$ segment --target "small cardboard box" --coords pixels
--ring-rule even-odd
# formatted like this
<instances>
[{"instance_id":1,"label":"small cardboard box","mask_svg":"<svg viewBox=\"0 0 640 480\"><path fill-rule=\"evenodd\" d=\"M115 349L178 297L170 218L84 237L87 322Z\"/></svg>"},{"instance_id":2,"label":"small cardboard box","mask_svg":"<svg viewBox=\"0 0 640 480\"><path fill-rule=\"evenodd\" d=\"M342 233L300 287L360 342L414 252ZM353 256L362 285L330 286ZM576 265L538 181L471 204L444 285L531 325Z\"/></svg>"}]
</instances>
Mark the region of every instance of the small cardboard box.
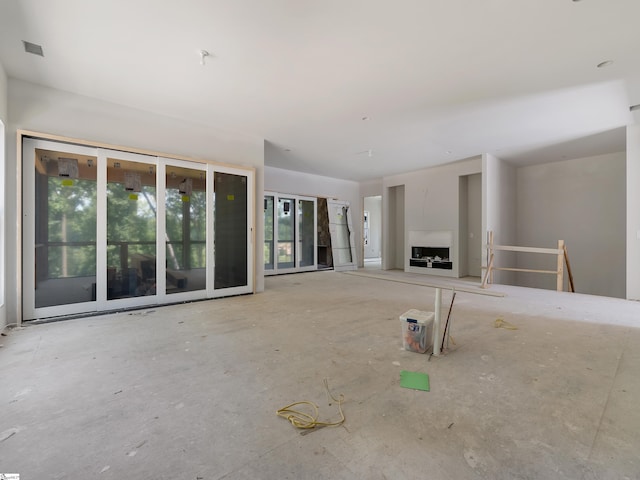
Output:
<instances>
[{"instance_id":1,"label":"small cardboard box","mask_svg":"<svg viewBox=\"0 0 640 480\"><path fill-rule=\"evenodd\" d=\"M411 309L400 316L402 331L403 346L405 350L420 353L425 353L433 343L433 330L434 312L419 311L415 309Z\"/></svg>"}]
</instances>

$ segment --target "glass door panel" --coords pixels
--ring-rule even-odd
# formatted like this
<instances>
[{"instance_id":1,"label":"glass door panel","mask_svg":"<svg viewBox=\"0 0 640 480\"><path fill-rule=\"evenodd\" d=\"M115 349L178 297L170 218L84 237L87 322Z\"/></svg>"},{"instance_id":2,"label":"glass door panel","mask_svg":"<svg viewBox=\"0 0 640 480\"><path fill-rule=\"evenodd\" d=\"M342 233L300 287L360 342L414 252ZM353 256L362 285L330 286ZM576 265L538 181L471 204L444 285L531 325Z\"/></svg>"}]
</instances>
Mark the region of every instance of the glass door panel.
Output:
<instances>
[{"instance_id":1,"label":"glass door panel","mask_svg":"<svg viewBox=\"0 0 640 480\"><path fill-rule=\"evenodd\" d=\"M278 261L277 265L278 269L291 268L295 268L295 200L291 198L278 198L278 243Z\"/></svg>"},{"instance_id":2,"label":"glass door panel","mask_svg":"<svg viewBox=\"0 0 640 480\"><path fill-rule=\"evenodd\" d=\"M317 238L317 199L313 197L306 197L289 194L282 194L275 192L265 192L264 204L265 212L265 248L264 252L265 264L265 275L270 275L313 270L317 268L317 254L316 250Z\"/></svg>"},{"instance_id":3,"label":"glass door panel","mask_svg":"<svg viewBox=\"0 0 640 480\"><path fill-rule=\"evenodd\" d=\"M36 148L35 157L35 308L96 301L96 247L97 189L97 157Z\"/></svg>"},{"instance_id":4,"label":"glass door panel","mask_svg":"<svg viewBox=\"0 0 640 480\"><path fill-rule=\"evenodd\" d=\"M247 176L215 171L214 176L214 245L215 265L214 286L215 290L235 287L248 286L248 199Z\"/></svg>"},{"instance_id":5,"label":"glass door panel","mask_svg":"<svg viewBox=\"0 0 640 480\"><path fill-rule=\"evenodd\" d=\"M166 293L169 294L206 289L206 171L170 165L166 165L165 199L166 278Z\"/></svg>"},{"instance_id":6,"label":"glass door panel","mask_svg":"<svg viewBox=\"0 0 640 480\"><path fill-rule=\"evenodd\" d=\"M274 196L265 196L264 199L264 270L274 270Z\"/></svg>"},{"instance_id":7,"label":"glass door panel","mask_svg":"<svg viewBox=\"0 0 640 480\"><path fill-rule=\"evenodd\" d=\"M298 217L299 250L300 260L299 267L307 267L315 265L316 235L316 203L312 200L299 200Z\"/></svg>"},{"instance_id":8,"label":"glass door panel","mask_svg":"<svg viewBox=\"0 0 640 480\"><path fill-rule=\"evenodd\" d=\"M157 208L156 189L156 167L152 164L123 160L116 158L107 158L107 184L106 188L107 206L107 266L106 270L107 296L108 300L152 295L156 294L156 212Z\"/></svg>"}]
</instances>

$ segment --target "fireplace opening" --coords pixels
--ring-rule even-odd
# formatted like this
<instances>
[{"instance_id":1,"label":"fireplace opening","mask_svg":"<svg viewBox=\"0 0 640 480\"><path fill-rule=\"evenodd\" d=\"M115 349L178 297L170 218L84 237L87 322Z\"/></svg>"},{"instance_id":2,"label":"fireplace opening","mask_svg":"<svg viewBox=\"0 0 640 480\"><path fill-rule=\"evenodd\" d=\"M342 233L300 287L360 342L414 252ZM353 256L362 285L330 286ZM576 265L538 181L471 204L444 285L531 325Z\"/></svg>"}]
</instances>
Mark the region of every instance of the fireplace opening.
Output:
<instances>
[{"instance_id":1,"label":"fireplace opening","mask_svg":"<svg viewBox=\"0 0 640 480\"><path fill-rule=\"evenodd\" d=\"M451 270L452 268L452 263L450 259L450 249L447 247L436 247L416 246L412 246L411 251L410 266L428 268L446 269Z\"/></svg>"}]
</instances>

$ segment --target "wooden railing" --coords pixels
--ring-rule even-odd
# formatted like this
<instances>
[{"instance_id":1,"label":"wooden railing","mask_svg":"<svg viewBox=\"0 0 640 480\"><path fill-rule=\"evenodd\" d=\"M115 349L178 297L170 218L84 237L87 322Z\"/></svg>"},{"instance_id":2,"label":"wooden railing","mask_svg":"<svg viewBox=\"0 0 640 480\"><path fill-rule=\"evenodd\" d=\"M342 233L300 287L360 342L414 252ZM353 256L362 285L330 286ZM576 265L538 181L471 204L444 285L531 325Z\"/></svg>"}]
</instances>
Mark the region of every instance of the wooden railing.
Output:
<instances>
[{"instance_id":1,"label":"wooden railing","mask_svg":"<svg viewBox=\"0 0 640 480\"><path fill-rule=\"evenodd\" d=\"M570 292L575 292L573 277L568 256L567 248L563 240L558 240L558 248L546 248L514 246L494 245L493 240L493 231L488 231L488 240L486 245L488 262L486 267L482 267L485 271L481 285L481 288L488 288L488 284L493 283L493 271L507 271L551 274L556 275L556 281L557 291L563 291L564 287L564 271L565 263L569 281L569 288ZM557 256L557 270L545 270L495 266L495 251L506 251L526 253L551 254Z\"/></svg>"}]
</instances>

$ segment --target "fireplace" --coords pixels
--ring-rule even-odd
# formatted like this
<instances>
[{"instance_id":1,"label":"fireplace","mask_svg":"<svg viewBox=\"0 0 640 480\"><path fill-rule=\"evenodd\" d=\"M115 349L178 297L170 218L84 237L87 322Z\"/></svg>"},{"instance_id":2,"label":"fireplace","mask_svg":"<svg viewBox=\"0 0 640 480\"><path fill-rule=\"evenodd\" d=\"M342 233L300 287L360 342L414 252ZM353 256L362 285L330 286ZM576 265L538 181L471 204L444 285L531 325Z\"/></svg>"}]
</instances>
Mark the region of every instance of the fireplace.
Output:
<instances>
[{"instance_id":1,"label":"fireplace","mask_svg":"<svg viewBox=\"0 0 640 480\"><path fill-rule=\"evenodd\" d=\"M450 259L450 247L444 247L416 246L411 246L411 251L410 266L417 267L452 270L452 263Z\"/></svg>"},{"instance_id":2,"label":"fireplace","mask_svg":"<svg viewBox=\"0 0 640 480\"><path fill-rule=\"evenodd\" d=\"M409 260L409 268L418 267L415 271L421 271L427 273L425 269L434 269L433 274L441 273L445 275L451 275L453 268L454 257L453 246L453 231L409 231L408 245L410 257Z\"/></svg>"}]
</instances>

